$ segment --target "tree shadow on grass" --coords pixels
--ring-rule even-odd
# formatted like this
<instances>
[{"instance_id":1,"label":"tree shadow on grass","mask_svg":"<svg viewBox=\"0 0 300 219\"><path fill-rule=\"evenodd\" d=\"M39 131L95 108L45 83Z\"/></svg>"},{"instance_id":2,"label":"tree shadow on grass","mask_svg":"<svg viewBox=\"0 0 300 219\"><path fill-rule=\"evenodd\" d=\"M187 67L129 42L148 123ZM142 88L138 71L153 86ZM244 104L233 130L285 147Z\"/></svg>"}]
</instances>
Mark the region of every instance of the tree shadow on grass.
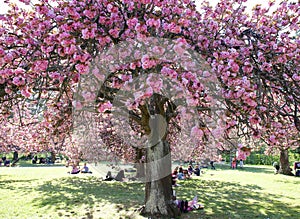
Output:
<instances>
[{"instance_id":1,"label":"tree shadow on grass","mask_svg":"<svg viewBox=\"0 0 300 219\"><path fill-rule=\"evenodd\" d=\"M68 212L74 213L74 209L80 208L80 206L85 205L92 207L95 206L101 207L99 203L112 203L116 205L121 209L125 209L126 210L134 208L138 208L142 205L144 196L143 185L144 184L131 182L110 182L102 181L95 177L65 177L52 181L48 181L34 189L41 195L39 199L34 200L34 205L40 208L56 208L56 210L64 209Z\"/></svg>"},{"instance_id":2,"label":"tree shadow on grass","mask_svg":"<svg viewBox=\"0 0 300 219\"><path fill-rule=\"evenodd\" d=\"M256 185L249 185L245 186L235 183L230 183L218 181L204 181L197 179L193 179L188 182L184 182L181 187L176 188L178 196L179 194L184 199L191 199L196 195L198 195L199 202L205 204L205 209L202 211L197 211L191 212L190 218L238 218L242 219L247 218L270 218L274 219L285 218L293 219L299 218L299 207L291 207L286 203L280 202L280 198L284 198L284 195L278 195L263 193L260 187Z\"/></svg>"},{"instance_id":3,"label":"tree shadow on grass","mask_svg":"<svg viewBox=\"0 0 300 219\"><path fill-rule=\"evenodd\" d=\"M21 161L17 163L17 166L20 167L59 167L66 166L62 163L48 164L32 164L31 162L25 161Z\"/></svg>"},{"instance_id":4,"label":"tree shadow on grass","mask_svg":"<svg viewBox=\"0 0 300 219\"><path fill-rule=\"evenodd\" d=\"M35 179L21 179L15 180L5 179L1 179L0 182L0 188L4 190L4 189L9 190L14 190L18 187L17 184L21 184L22 185L24 183L32 183L32 182L37 180ZM7 175L2 175L0 176L4 178Z\"/></svg>"},{"instance_id":5,"label":"tree shadow on grass","mask_svg":"<svg viewBox=\"0 0 300 219\"><path fill-rule=\"evenodd\" d=\"M290 176L285 176L290 178L292 179L286 180L288 179L284 180L280 179L275 180L275 182L283 183L287 183L291 184L300 185L300 177Z\"/></svg>"},{"instance_id":6,"label":"tree shadow on grass","mask_svg":"<svg viewBox=\"0 0 300 219\"><path fill-rule=\"evenodd\" d=\"M90 176L84 177L71 176L44 182L33 189L38 193L39 197L33 200L32 204L41 209L55 209L55 213L62 218L70 217L75 218L122 218L120 217L93 217L92 209L96 207L96 211L101 211L102 206L107 205L112 209L112 205L117 206L119 210L132 211L138 208L143 204L144 194L144 185L140 183L130 182L108 182L102 181L95 177ZM251 218L260 218L264 219L269 218L275 219L280 218L290 218L288 219L298 218L299 206L290 206L284 202L279 201L285 198L284 195L276 195L263 192L262 188L254 184L243 185L215 180L202 180L199 178L180 182L181 186L175 188L178 199L190 200L196 195L198 195L199 202L205 205L204 210L193 211L182 215L182 218L205 218L209 219L216 218L236 218L240 219ZM86 217L77 217L78 211L82 206L89 206L86 210ZM33 188L25 187L21 190L26 193ZM15 182L4 182L0 183L9 184ZM112 212L108 208L108 215ZM60 215L60 209L63 213ZM23 182L18 180L16 182Z\"/></svg>"}]
</instances>

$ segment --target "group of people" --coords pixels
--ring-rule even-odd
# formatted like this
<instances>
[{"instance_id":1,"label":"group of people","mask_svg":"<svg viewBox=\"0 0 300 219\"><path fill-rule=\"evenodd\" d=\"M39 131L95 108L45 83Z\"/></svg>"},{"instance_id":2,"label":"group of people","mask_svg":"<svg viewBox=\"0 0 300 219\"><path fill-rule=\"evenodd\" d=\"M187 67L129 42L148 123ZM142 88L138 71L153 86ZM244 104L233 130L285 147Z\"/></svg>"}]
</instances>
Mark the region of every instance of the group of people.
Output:
<instances>
[{"instance_id":1,"label":"group of people","mask_svg":"<svg viewBox=\"0 0 300 219\"><path fill-rule=\"evenodd\" d=\"M193 174L197 176L200 176L200 170L199 165L195 165L195 167L194 169L192 165L189 165L187 169L185 169L181 166L178 166L173 170L172 175L172 185L175 186L179 184L176 184L177 179L180 180L190 179Z\"/></svg>"},{"instance_id":2,"label":"group of people","mask_svg":"<svg viewBox=\"0 0 300 219\"><path fill-rule=\"evenodd\" d=\"M125 176L125 172L124 170L120 170L117 174L116 176L113 176L111 171L108 171L108 172L104 180L105 181L119 181L121 182L129 180L133 181L136 180L135 177L131 177L127 178ZM68 173L71 174L88 173L92 174L92 172L87 165L87 163L84 163L84 166L80 169L78 166L78 164L74 163L67 162L66 165L66 167L69 167L70 164L72 168Z\"/></svg>"},{"instance_id":3,"label":"group of people","mask_svg":"<svg viewBox=\"0 0 300 219\"><path fill-rule=\"evenodd\" d=\"M42 157L38 158L39 157L36 156L32 157L31 162L32 160L32 164L53 164L50 158L46 157L47 158Z\"/></svg>"},{"instance_id":4,"label":"group of people","mask_svg":"<svg viewBox=\"0 0 300 219\"><path fill-rule=\"evenodd\" d=\"M194 168L191 161L190 163L186 169L184 169L182 165L178 166L176 166L172 173L172 186L180 186L180 185L176 183L178 179L179 180L191 179L192 175L199 176L200 176L201 171L199 165L195 165L195 167ZM198 198L196 195L191 201L185 200L181 200L177 199L175 190L173 190L173 202L179 209L181 213L186 213L193 210L203 209L205 206L198 203Z\"/></svg>"},{"instance_id":5,"label":"group of people","mask_svg":"<svg viewBox=\"0 0 300 219\"><path fill-rule=\"evenodd\" d=\"M79 170L78 165L74 164L73 163L71 172L67 172L71 174L86 173L92 173L92 171L90 171L86 163L84 163L84 165L82 169L80 169Z\"/></svg>"},{"instance_id":6,"label":"group of people","mask_svg":"<svg viewBox=\"0 0 300 219\"><path fill-rule=\"evenodd\" d=\"M294 162L294 166L293 170L291 167L290 170L293 171L294 169L294 175L298 177L300 177L300 162L296 162L298 161ZM274 174L278 174L280 170L280 164L279 166L278 162L274 161L276 162L273 162L274 172Z\"/></svg>"},{"instance_id":7,"label":"group of people","mask_svg":"<svg viewBox=\"0 0 300 219\"><path fill-rule=\"evenodd\" d=\"M239 160L235 157L234 157L231 162L231 168L233 169L237 169L238 161ZM243 168L244 164L242 159L240 159L239 162L240 168Z\"/></svg>"},{"instance_id":8,"label":"group of people","mask_svg":"<svg viewBox=\"0 0 300 219\"><path fill-rule=\"evenodd\" d=\"M177 166L174 170L172 174L172 186L178 186L180 185L176 184L177 179L190 179L193 174L197 176L200 176L200 170L199 165L195 165L195 167L194 169L192 165L189 165L187 169L183 169L183 167L181 166ZM199 197L195 196L192 201L182 200L177 199L175 190L173 190L173 202L179 209L181 213L186 213L193 210L203 209L204 207L205 206L198 203L198 198Z\"/></svg>"},{"instance_id":9,"label":"group of people","mask_svg":"<svg viewBox=\"0 0 300 219\"><path fill-rule=\"evenodd\" d=\"M13 159L12 161L6 158L6 156L3 156L0 160L0 166L2 166L2 163L4 167L11 167L15 166L19 159L20 158Z\"/></svg>"}]
</instances>

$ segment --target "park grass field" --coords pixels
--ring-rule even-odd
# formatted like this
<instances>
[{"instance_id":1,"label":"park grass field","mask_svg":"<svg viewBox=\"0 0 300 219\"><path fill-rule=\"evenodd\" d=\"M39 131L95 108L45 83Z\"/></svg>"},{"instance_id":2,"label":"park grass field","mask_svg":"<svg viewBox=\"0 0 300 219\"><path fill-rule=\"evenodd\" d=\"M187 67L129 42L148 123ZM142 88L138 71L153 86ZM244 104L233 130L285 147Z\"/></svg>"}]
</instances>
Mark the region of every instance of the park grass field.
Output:
<instances>
[{"instance_id":1,"label":"park grass field","mask_svg":"<svg viewBox=\"0 0 300 219\"><path fill-rule=\"evenodd\" d=\"M139 219L144 217L138 215L136 210L142 205L144 198L144 185L136 182L103 182L95 171L91 174L86 175L82 174L74 175L67 174L68 168L60 166L46 166L28 167L0 167L0 212L1 218L11 219L60 218L89 219L101 218L105 219L126 218ZM246 219L255 218L268 219L296 219L300 218L300 178L274 174L272 167L262 166L247 166L243 169L232 170L225 166L217 166L217 170L203 169L203 174L190 180L179 181L180 186L175 188L178 199L192 199L196 194L201 203L205 205L204 209L183 214L181 218L231 219L235 218Z\"/></svg>"}]
</instances>

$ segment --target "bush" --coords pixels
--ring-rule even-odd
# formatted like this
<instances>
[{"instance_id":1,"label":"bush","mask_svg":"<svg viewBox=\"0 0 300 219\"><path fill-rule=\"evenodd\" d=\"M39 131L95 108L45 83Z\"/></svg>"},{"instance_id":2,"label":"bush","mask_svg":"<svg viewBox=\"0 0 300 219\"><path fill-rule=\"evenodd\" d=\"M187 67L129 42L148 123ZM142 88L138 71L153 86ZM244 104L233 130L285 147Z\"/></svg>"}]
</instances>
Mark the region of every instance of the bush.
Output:
<instances>
[{"instance_id":1,"label":"bush","mask_svg":"<svg viewBox=\"0 0 300 219\"><path fill-rule=\"evenodd\" d=\"M259 151L255 151L251 152L250 156L246 158L245 164L262 165L272 165L275 161L279 163L280 159L279 155L266 155L265 156L264 151L263 149ZM291 166L293 166L295 161L300 161L300 149L295 149L297 150L290 150L289 153L289 161ZM222 156L225 159L226 163L230 163L230 155L231 154L227 153ZM231 155L232 157L234 153L232 153Z\"/></svg>"}]
</instances>

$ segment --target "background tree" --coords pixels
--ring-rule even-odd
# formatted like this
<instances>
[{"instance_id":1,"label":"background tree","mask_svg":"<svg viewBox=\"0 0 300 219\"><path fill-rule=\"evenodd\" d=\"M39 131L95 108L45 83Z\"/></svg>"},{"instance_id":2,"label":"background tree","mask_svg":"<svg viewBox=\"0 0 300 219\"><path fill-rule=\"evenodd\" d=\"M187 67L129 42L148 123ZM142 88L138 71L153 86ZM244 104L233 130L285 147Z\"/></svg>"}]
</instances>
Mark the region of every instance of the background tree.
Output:
<instances>
[{"instance_id":1,"label":"background tree","mask_svg":"<svg viewBox=\"0 0 300 219\"><path fill-rule=\"evenodd\" d=\"M251 15L246 14L243 1L221 0L214 9L204 2L199 12L194 3L187 0L152 0L127 1L92 0L83 2L77 0L61 1L44 1L33 6L34 10L26 11L11 3L11 11L1 17L0 38L0 87L1 119L8 122L12 120L9 113L11 109L19 109L23 112L28 112L28 102L40 108L37 126L50 135L39 135L41 145L53 139L57 143L71 152L74 156L80 154L78 126L72 119L72 104L76 109L75 113L97 112L95 130L99 130L102 145L109 143L109 151L129 159L135 156L137 145L145 144L145 161L149 164L160 164L146 166L147 176L146 184L145 213L155 216L162 215L176 216L178 212L171 203L170 151L175 144L185 150L186 146L178 143L177 139L186 139L191 136L188 153L202 154L208 151L210 143L216 148L223 148L223 143L217 139L223 137L228 139L232 130L237 130L237 136L261 139L272 149L286 150L299 142L299 38L295 34L299 29L299 2L291 3L283 1L273 13L270 12L273 2L269 3L269 8L255 7ZM122 124L129 126L131 131L125 133L125 137L120 138ZM24 128L24 119L37 117L30 114L26 117L22 113L18 120ZM282 159L281 166L284 173L288 174L286 159ZM165 170L158 161L166 157ZM133 139L131 133L139 133L140 139ZM31 1L21 0L27 4ZM125 119L118 115L125 115Z\"/></svg>"}]
</instances>

